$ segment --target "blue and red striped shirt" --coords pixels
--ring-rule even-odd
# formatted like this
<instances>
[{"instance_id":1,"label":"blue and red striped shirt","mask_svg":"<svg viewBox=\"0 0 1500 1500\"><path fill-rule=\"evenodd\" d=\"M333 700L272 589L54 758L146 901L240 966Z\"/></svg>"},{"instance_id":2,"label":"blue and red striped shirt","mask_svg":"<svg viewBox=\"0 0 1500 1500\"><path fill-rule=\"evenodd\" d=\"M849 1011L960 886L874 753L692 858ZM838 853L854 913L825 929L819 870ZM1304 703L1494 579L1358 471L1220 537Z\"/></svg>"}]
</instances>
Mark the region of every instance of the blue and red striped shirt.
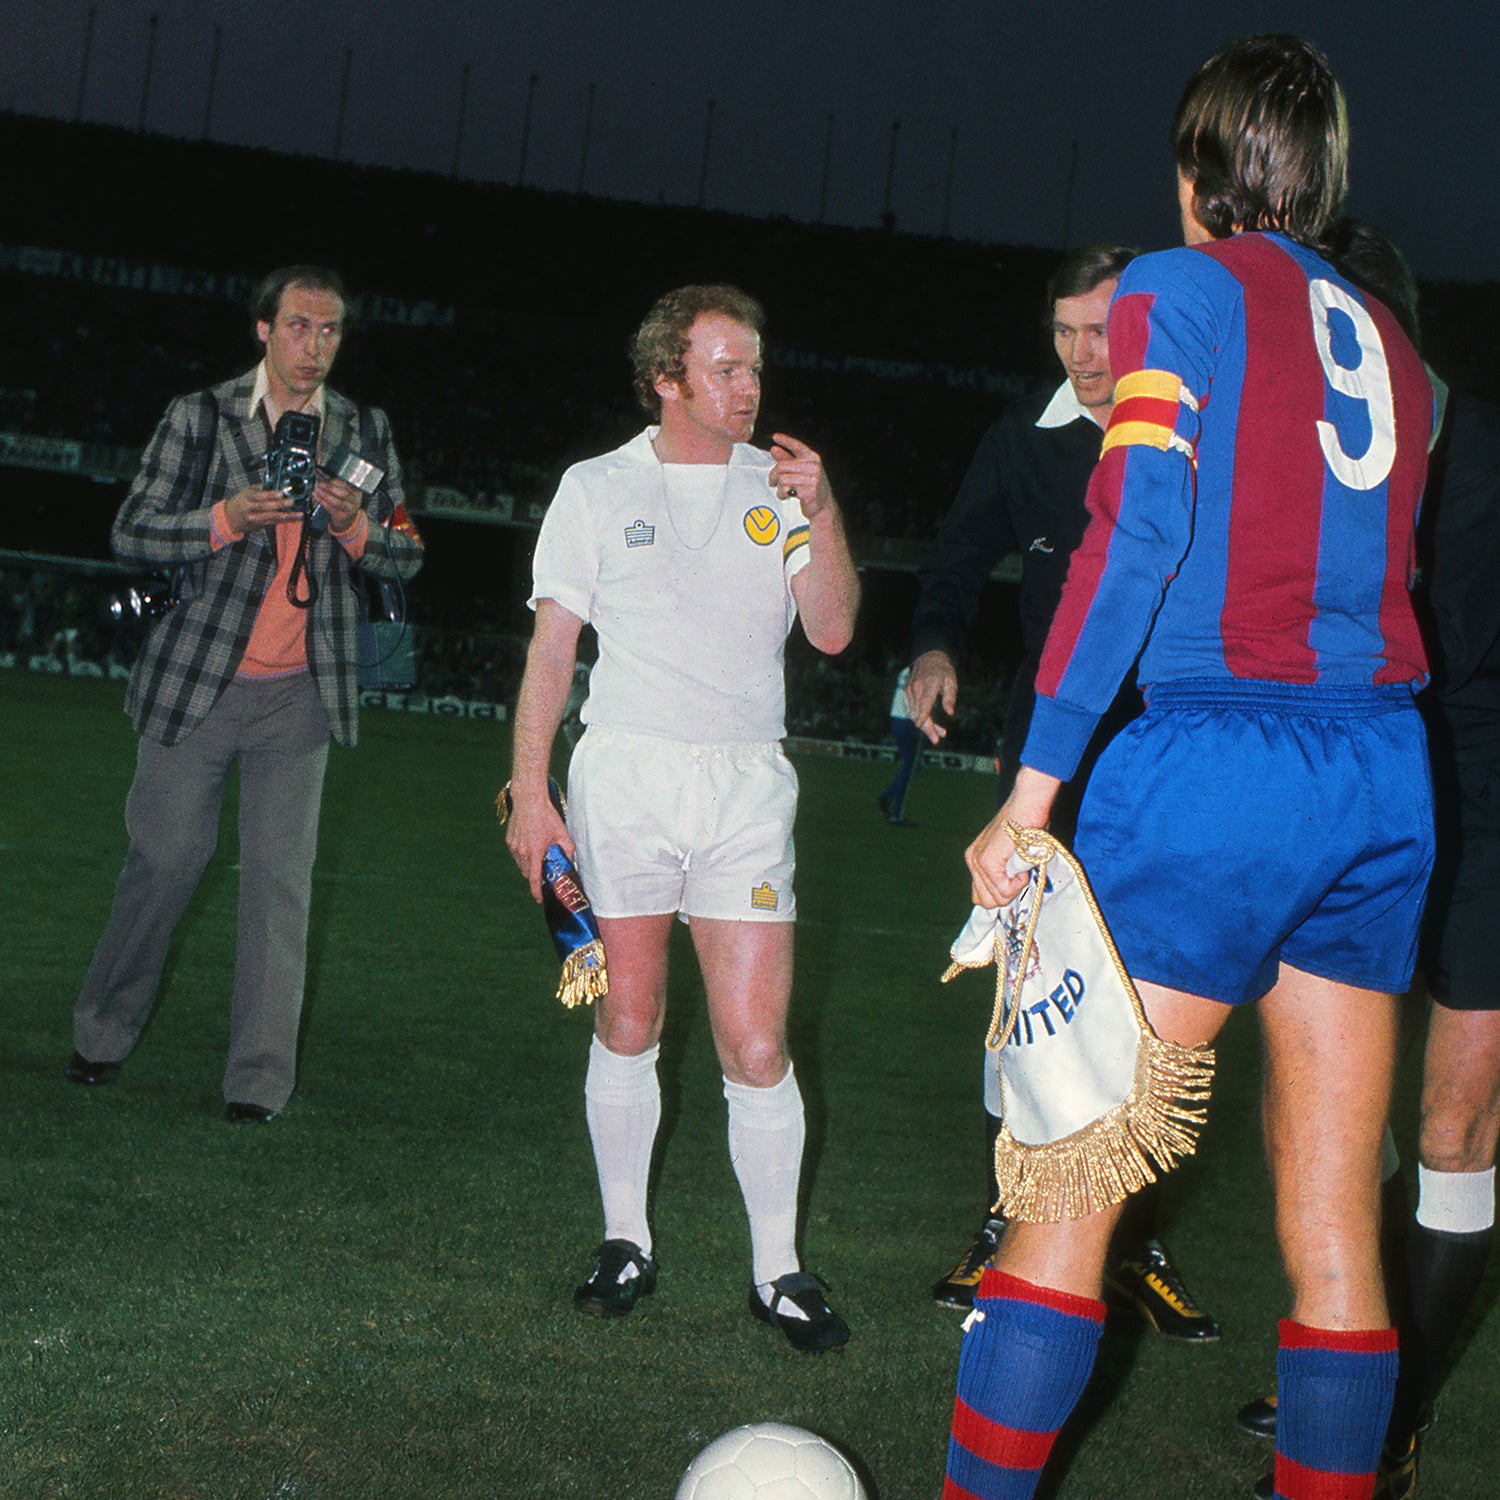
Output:
<instances>
[{"instance_id":1,"label":"blue and red striped shirt","mask_svg":"<svg viewBox=\"0 0 1500 1500\"><path fill-rule=\"evenodd\" d=\"M1415 524L1433 419L1433 394L1419 356L1390 313L1312 251L1276 233L1254 233L1139 258L1126 269L1110 311L1109 336L1117 399L1088 493L1089 526L1074 556L1037 676L1037 703L1022 763L1067 779L1137 654L1142 687L1165 681L1238 679L1346 687L1422 683L1427 663L1409 596Z\"/></svg>"}]
</instances>

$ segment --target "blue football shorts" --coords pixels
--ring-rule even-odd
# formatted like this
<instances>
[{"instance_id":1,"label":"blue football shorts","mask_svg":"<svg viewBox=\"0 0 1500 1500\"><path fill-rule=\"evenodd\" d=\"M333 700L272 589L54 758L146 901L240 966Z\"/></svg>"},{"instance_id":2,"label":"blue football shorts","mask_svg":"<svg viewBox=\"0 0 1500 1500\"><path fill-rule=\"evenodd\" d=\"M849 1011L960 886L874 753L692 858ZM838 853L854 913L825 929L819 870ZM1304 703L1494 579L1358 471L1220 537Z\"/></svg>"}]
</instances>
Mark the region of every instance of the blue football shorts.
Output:
<instances>
[{"instance_id":1,"label":"blue football shorts","mask_svg":"<svg viewBox=\"0 0 1500 1500\"><path fill-rule=\"evenodd\" d=\"M1315 976L1374 991L1401 993L1411 982L1434 845L1432 790L1424 728L1407 687L1351 689L1199 680L1152 687L1146 711L1114 739L1094 769L1081 809L1075 846L1127 969L1133 977L1228 1004L1256 1001L1275 984L1282 961Z\"/></svg>"}]
</instances>

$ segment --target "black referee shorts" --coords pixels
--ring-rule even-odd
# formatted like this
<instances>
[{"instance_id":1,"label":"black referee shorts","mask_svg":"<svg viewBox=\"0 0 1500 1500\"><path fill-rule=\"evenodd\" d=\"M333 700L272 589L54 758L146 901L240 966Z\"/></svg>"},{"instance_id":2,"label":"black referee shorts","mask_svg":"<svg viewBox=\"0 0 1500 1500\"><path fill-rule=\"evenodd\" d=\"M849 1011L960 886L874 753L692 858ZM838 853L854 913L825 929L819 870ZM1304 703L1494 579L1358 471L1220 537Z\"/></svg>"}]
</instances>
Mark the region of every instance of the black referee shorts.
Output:
<instances>
[{"instance_id":1,"label":"black referee shorts","mask_svg":"<svg viewBox=\"0 0 1500 1500\"><path fill-rule=\"evenodd\" d=\"M1500 747L1467 745L1461 741L1451 746L1451 755L1435 755L1434 784L1438 817L1438 854L1426 914L1427 972L1433 993L1444 1005L1457 1010L1500 1010Z\"/></svg>"}]
</instances>

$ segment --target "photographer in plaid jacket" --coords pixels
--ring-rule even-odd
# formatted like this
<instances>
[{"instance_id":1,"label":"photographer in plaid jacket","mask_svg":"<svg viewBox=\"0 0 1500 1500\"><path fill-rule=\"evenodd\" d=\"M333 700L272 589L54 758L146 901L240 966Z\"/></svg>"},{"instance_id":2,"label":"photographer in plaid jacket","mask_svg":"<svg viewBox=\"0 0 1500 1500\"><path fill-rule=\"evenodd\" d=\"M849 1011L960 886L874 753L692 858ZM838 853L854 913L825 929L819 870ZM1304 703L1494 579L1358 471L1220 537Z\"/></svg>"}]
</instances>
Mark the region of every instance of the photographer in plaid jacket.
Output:
<instances>
[{"instance_id":1,"label":"photographer in plaid jacket","mask_svg":"<svg viewBox=\"0 0 1500 1500\"><path fill-rule=\"evenodd\" d=\"M221 802L231 764L240 764L240 890L228 1064L223 1083L226 1119L253 1123L273 1119L292 1094L304 983L312 869L329 736L352 747L357 732L357 573L408 579L420 565L423 545L404 508L400 472L383 411L358 407L324 385L345 332L347 299L340 277L328 268L295 265L268 275L257 293L253 314L263 362L235 380L171 401L112 528L112 547L121 560L180 570L180 601L156 623L133 672L125 704L140 737L137 770L125 805L129 847L108 918L75 1007L70 1079L85 1086L113 1082L151 1013L172 933L215 850ZM278 418L291 409L320 417L320 456L345 441L386 472L384 484L368 502L358 489L321 473L312 496L327 517L326 532L303 531L303 515L283 493L263 488L264 457ZM305 539L304 576L294 576L294 563Z\"/></svg>"}]
</instances>

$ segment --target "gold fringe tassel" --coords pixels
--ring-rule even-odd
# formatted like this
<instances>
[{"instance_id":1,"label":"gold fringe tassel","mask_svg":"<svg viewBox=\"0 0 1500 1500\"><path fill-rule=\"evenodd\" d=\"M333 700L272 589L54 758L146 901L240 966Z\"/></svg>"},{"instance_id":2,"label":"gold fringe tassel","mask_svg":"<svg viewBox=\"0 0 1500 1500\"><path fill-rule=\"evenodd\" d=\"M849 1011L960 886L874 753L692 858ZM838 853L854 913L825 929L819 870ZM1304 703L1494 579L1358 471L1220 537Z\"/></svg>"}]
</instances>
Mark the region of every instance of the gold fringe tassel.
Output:
<instances>
[{"instance_id":1,"label":"gold fringe tassel","mask_svg":"<svg viewBox=\"0 0 1500 1500\"><path fill-rule=\"evenodd\" d=\"M608 978L602 941L592 940L569 955L562 968L556 997L570 1010L581 1004L590 1004L608 991Z\"/></svg>"},{"instance_id":2,"label":"gold fringe tassel","mask_svg":"<svg viewBox=\"0 0 1500 1500\"><path fill-rule=\"evenodd\" d=\"M1048 860L1057 855L1071 868L1135 1015L1139 1037L1133 1086L1126 1099L1080 1131L1056 1141L1031 1146L1016 1140L1002 1123L994 1152L999 1195L993 1209L1009 1219L1032 1223L1052 1223L1079 1218L1119 1203L1195 1152L1198 1135L1205 1121L1216 1056L1211 1046L1188 1047L1159 1038L1152 1029L1132 979L1125 968L1082 867L1068 849L1044 830L1020 827L1008 821L1004 825L1019 855L1033 866L1033 897L1019 956L1014 961L1012 994L1006 1002L1006 963L995 953L996 995L986 1046L991 1053L1001 1052L1015 1029L1027 960L1034 942ZM971 966L953 962L942 976L944 984Z\"/></svg>"},{"instance_id":3,"label":"gold fringe tassel","mask_svg":"<svg viewBox=\"0 0 1500 1500\"><path fill-rule=\"evenodd\" d=\"M1011 1219L1032 1223L1051 1223L1082 1217L1118 1203L1195 1152L1198 1134L1205 1120L1215 1059L1212 1047L1189 1048L1160 1039L1148 1031L1141 1036L1134 1087L1125 1100L1078 1133L1043 1145L1023 1145L1003 1125L994 1151L999 1194L995 1209Z\"/></svg>"}]
</instances>

